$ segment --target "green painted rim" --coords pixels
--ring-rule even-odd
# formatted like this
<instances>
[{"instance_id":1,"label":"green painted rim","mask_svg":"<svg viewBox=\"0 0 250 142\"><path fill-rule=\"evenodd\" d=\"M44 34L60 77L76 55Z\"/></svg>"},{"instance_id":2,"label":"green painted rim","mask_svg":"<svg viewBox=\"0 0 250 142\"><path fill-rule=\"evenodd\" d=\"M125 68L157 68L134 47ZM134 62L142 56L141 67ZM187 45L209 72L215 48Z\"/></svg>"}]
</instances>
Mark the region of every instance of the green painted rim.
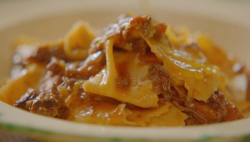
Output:
<instances>
[{"instance_id":1,"label":"green painted rim","mask_svg":"<svg viewBox=\"0 0 250 142\"><path fill-rule=\"evenodd\" d=\"M63 134L49 131L43 130L36 128L29 127L25 126L15 125L17 124L6 123L0 122L0 129L10 132L24 135L37 139L44 139L42 140L53 139L58 140L58 138L62 140L64 140L65 137L77 139L96 139L96 137L84 136L83 134L82 136L76 135Z\"/></svg>"},{"instance_id":2,"label":"green painted rim","mask_svg":"<svg viewBox=\"0 0 250 142\"><path fill-rule=\"evenodd\" d=\"M153 141L155 140L137 139L132 139L112 138L106 138L94 137L83 135L72 135L59 133L43 130L36 128L29 127L25 126L15 125L17 124L5 123L0 121L0 129L10 132L25 135L31 137L35 139L42 140L54 140L61 141L59 140L65 141L65 137L67 139L72 139L80 141L83 140L106 141L104 142L123 142L127 141L132 142L142 142ZM198 142L208 142L212 141L216 139L223 139L223 138L207 136L200 136L202 137L198 140L191 140L189 141ZM250 134L237 139L236 137L235 142L249 142L250 140ZM161 141L165 141L163 140L158 140ZM176 141L180 141L182 140L178 140ZM0 114L1 116L1 112Z\"/></svg>"},{"instance_id":3,"label":"green painted rim","mask_svg":"<svg viewBox=\"0 0 250 142\"><path fill-rule=\"evenodd\" d=\"M151 140L141 139L127 139L112 137L114 138L107 138L97 137L82 135L75 135L65 134L48 131L30 127L17 125L16 124L6 123L0 121L0 129L6 131L13 133L15 133L25 135L35 139L42 140L50 140L65 141L65 137L67 139L73 139L78 141L85 140L91 140L109 142L123 142L127 141L132 142L146 142ZM1 112L0 115L1 117Z\"/></svg>"}]
</instances>

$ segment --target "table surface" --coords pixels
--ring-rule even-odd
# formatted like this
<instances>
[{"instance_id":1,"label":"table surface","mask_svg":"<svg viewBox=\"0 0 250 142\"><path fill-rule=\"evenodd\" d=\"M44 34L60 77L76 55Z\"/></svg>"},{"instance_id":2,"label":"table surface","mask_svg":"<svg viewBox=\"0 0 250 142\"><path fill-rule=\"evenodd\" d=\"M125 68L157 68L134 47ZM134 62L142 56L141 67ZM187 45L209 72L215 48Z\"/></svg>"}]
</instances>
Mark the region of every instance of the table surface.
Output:
<instances>
[{"instance_id":1,"label":"table surface","mask_svg":"<svg viewBox=\"0 0 250 142\"><path fill-rule=\"evenodd\" d=\"M0 142L39 142L26 136L23 136L7 132L0 130Z\"/></svg>"}]
</instances>

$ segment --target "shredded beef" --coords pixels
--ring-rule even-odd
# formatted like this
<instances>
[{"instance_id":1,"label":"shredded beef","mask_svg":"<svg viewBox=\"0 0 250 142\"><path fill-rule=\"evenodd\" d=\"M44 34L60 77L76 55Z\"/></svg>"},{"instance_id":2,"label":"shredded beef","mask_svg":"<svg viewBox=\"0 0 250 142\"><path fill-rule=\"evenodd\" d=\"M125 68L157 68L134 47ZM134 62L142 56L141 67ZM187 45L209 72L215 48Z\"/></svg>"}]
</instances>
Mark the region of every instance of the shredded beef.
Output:
<instances>
[{"instance_id":1,"label":"shredded beef","mask_svg":"<svg viewBox=\"0 0 250 142\"><path fill-rule=\"evenodd\" d=\"M28 89L28 91L17 101L16 102L14 105L15 106L21 108L25 110L28 110L29 106L25 104L29 101L32 100L33 100L38 96L37 91L36 93L34 89Z\"/></svg>"},{"instance_id":2,"label":"shredded beef","mask_svg":"<svg viewBox=\"0 0 250 142\"><path fill-rule=\"evenodd\" d=\"M135 29L139 31L144 35L148 35L150 31L151 21L151 17L149 16L137 16L137 17L130 19L130 26Z\"/></svg>"},{"instance_id":3,"label":"shredded beef","mask_svg":"<svg viewBox=\"0 0 250 142\"><path fill-rule=\"evenodd\" d=\"M132 46L134 51L142 54L145 54L148 48L149 48L145 41L142 39L137 39L132 42Z\"/></svg>"},{"instance_id":4,"label":"shredded beef","mask_svg":"<svg viewBox=\"0 0 250 142\"><path fill-rule=\"evenodd\" d=\"M59 91L61 87L65 87L69 90L72 91L73 86L75 83L76 82L80 80L73 78L63 77L63 81L58 87Z\"/></svg>"},{"instance_id":5,"label":"shredded beef","mask_svg":"<svg viewBox=\"0 0 250 142\"><path fill-rule=\"evenodd\" d=\"M102 37L98 37L92 41L94 42L91 43L91 47L89 51L90 54L94 53L100 50L103 50L104 44L105 41L111 37L115 39L114 46L115 47L123 48L126 42L134 39L130 39L128 36L131 31L135 29L142 33L144 36L148 36L149 33L151 28L151 17L149 16L138 16L136 17L128 17L120 19L118 23L113 24L109 25L105 31L105 33Z\"/></svg>"},{"instance_id":6,"label":"shredded beef","mask_svg":"<svg viewBox=\"0 0 250 142\"><path fill-rule=\"evenodd\" d=\"M52 117L63 118L64 118L66 111L67 113L67 108L64 101L60 95L55 85L53 85L50 92L42 92L38 94L33 90L29 90L23 97L14 104L14 106L27 110L31 112L35 113Z\"/></svg>"},{"instance_id":7,"label":"shredded beef","mask_svg":"<svg viewBox=\"0 0 250 142\"><path fill-rule=\"evenodd\" d=\"M103 51L97 51L97 52L92 54L87 57L87 59L79 63L79 62L68 63L65 70L65 74L63 74L67 77L81 79L87 79L91 76L93 76L99 72L100 72L103 67L105 64L106 63L105 54Z\"/></svg>"},{"instance_id":8,"label":"shredded beef","mask_svg":"<svg viewBox=\"0 0 250 142\"><path fill-rule=\"evenodd\" d=\"M154 35L154 38L157 40L159 40L166 36L165 32L167 27L166 24L162 23L159 23L155 26L154 27L156 31Z\"/></svg>"},{"instance_id":9,"label":"shredded beef","mask_svg":"<svg viewBox=\"0 0 250 142\"><path fill-rule=\"evenodd\" d=\"M65 61L63 60L61 60L55 57L52 57L50 62L47 64L46 68L54 74L63 74L65 69Z\"/></svg>"},{"instance_id":10,"label":"shredded beef","mask_svg":"<svg viewBox=\"0 0 250 142\"><path fill-rule=\"evenodd\" d=\"M166 100L165 101L165 102L163 100L164 103L169 101L171 100L171 98L169 94L170 86L170 76L168 72L167 71L164 66L158 65L152 65L152 66L149 71L150 78L153 82L154 91L158 93L158 94L162 94L162 96L164 97L160 98L162 103L162 99Z\"/></svg>"},{"instance_id":11,"label":"shredded beef","mask_svg":"<svg viewBox=\"0 0 250 142\"><path fill-rule=\"evenodd\" d=\"M33 55L32 55L28 58L27 58L26 62L33 62L45 64L49 63L51 59L51 57L55 57L57 58L66 60L66 56L63 49L63 44L61 43L57 43L59 44L51 44L53 45L48 44L44 46L39 47Z\"/></svg>"},{"instance_id":12,"label":"shredded beef","mask_svg":"<svg viewBox=\"0 0 250 142\"><path fill-rule=\"evenodd\" d=\"M181 111L189 115L188 116L188 117L185 121L187 126L188 125L206 124L234 120L243 118L242 114L240 113L238 109L234 107L233 103L229 103L222 93L218 91L215 91L207 101L208 102L199 101L192 98L188 97L184 87L182 86L175 86L167 70L164 66L160 65L152 65L152 66L149 71L150 77L150 78L153 82L153 87L155 91L159 94L159 102L157 102L161 105L170 101L171 102L176 106L181 109ZM180 91L180 89L182 89L185 91Z\"/></svg>"}]
</instances>

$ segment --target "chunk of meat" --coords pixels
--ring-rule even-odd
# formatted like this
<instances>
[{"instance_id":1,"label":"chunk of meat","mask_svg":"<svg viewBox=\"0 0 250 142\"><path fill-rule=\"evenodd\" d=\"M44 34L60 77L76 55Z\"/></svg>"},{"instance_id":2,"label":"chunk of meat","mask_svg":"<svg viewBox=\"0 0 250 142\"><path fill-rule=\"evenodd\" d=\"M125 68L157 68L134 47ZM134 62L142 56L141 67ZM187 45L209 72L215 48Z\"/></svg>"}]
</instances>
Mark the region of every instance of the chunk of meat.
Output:
<instances>
[{"instance_id":1,"label":"chunk of meat","mask_svg":"<svg viewBox=\"0 0 250 142\"><path fill-rule=\"evenodd\" d=\"M65 61L63 60L61 60L55 57L52 57L50 62L47 64L46 68L54 74L63 74L65 69Z\"/></svg>"},{"instance_id":2,"label":"chunk of meat","mask_svg":"<svg viewBox=\"0 0 250 142\"><path fill-rule=\"evenodd\" d=\"M230 102L228 103L227 103L225 107L226 107L227 111L227 112L226 116L223 117L223 121L231 121L241 119L245 117L240 113L241 112L237 109L239 108L236 108L234 104Z\"/></svg>"},{"instance_id":3,"label":"chunk of meat","mask_svg":"<svg viewBox=\"0 0 250 142\"><path fill-rule=\"evenodd\" d=\"M130 19L129 23L131 27L132 28L133 28L139 31L144 35L148 35L150 31L151 25L151 17L149 16L137 16L137 17Z\"/></svg>"},{"instance_id":4,"label":"chunk of meat","mask_svg":"<svg viewBox=\"0 0 250 142\"><path fill-rule=\"evenodd\" d=\"M89 53L91 54L96 52L100 50L103 50L105 41L110 38L115 38L114 47L124 48L126 42L130 40L132 40L129 34L132 30L136 30L142 33L143 35L148 36L151 28L151 17L149 16L138 16L136 17L128 17L120 19L118 23L113 24L109 25L107 29L105 30L105 34L101 37L97 37L96 40L95 38L91 44L91 48L89 49Z\"/></svg>"},{"instance_id":5,"label":"chunk of meat","mask_svg":"<svg viewBox=\"0 0 250 142\"><path fill-rule=\"evenodd\" d=\"M154 26L154 27L156 31L154 34L154 38L157 40L159 40L166 36L165 33L167 27L166 24L162 23L158 23L158 24Z\"/></svg>"},{"instance_id":6,"label":"chunk of meat","mask_svg":"<svg viewBox=\"0 0 250 142\"><path fill-rule=\"evenodd\" d=\"M145 54L147 50L150 50L148 46L144 40L142 39L137 39L132 42L132 46L134 51L142 54Z\"/></svg>"},{"instance_id":7,"label":"chunk of meat","mask_svg":"<svg viewBox=\"0 0 250 142\"><path fill-rule=\"evenodd\" d=\"M101 71L106 62L105 54L103 51L97 51L97 52L90 55L88 57L85 61L78 63L69 63L66 67L65 72L65 76L73 78L82 79L88 79L89 77L94 75Z\"/></svg>"},{"instance_id":8,"label":"chunk of meat","mask_svg":"<svg viewBox=\"0 0 250 142\"><path fill-rule=\"evenodd\" d=\"M14 105L15 106L21 108L25 110L28 110L29 107L30 106L25 103L29 102L31 99L31 101L35 99L38 95L37 92L36 93L34 89L28 89L28 91L17 101L16 102Z\"/></svg>"},{"instance_id":9,"label":"chunk of meat","mask_svg":"<svg viewBox=\"0 0 250 142\"><path fill-rule=\"evenodd\" d=\"M164 66L160 65L152 65L152 66L149 71L149 75L151 80L153 81L153 85L154 91L158 93L159 94L161 94L166 101L170 101L171 97L170 96L169 89L170 91L170 85L171 81L169 73L168 73L166 68Z\"/></svg>"},{"instance_id":10,"label":"chunk of meat","mask_svg":"<svg viewBox=\"0 0 250 142\"><path fill-rule=\"evenodd\" d=\"M63 42L58 42L60 43L55 43L43 45L38 48L33 54L34 55L32 55L26 59L26 62L36 62L40 63L45 64L49 63L51 59L51 57L55 57L57 58L66 60L66 56L63 49Z\"/></svg>"},{"instance_id":11,"label":"chunk of meat","mask_svg":"<svg viewBox=\"0 0 250 142\"><path fill-rule=\"evenodd\" d=\"M60 95L55 85L54 84L50 92L42 92L39 94L34 91L35 90L30 90L19 100L14 104L14 106L27 110L31 112L35 113L52 117L63 118L64 118L67 111L67 108L64 101Z\"/></svg>"}]
</instances>

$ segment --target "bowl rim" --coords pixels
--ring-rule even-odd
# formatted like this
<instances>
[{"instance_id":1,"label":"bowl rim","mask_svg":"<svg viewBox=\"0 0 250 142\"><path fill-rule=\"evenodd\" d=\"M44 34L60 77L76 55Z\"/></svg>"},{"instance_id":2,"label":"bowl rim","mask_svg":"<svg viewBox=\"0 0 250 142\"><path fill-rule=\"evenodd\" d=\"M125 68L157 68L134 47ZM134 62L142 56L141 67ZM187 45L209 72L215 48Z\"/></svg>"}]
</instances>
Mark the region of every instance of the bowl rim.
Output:
<instances>
[{"instance_id":1,"label":"bowl rim","mask_svg":"<svg viewBox=\"0 0 250 142\"><path fill-rule=\"evenodd\" d=\"M64 135L76 137L93 138L116 139L129 139L138 140L142 139L155 140L195 140L206 140L214 138L242 137L249 137L250 133L250 127L242 127L246 124L250 124L250 119L248 118L240 120L230 122L226 122L215 124L196 126L174 127L147 127L115 126L106 126L80 123L48 117L28 112L14 107L0 101L1 110L0 113L0 128L9 131L24 134L30 136L34 135L44 136L45 134L49 136L54 135ZM43 123L36 123L38 122L45 122ZM158 132L152 134L153 132Z\"/></svg>"}]
</instances>

